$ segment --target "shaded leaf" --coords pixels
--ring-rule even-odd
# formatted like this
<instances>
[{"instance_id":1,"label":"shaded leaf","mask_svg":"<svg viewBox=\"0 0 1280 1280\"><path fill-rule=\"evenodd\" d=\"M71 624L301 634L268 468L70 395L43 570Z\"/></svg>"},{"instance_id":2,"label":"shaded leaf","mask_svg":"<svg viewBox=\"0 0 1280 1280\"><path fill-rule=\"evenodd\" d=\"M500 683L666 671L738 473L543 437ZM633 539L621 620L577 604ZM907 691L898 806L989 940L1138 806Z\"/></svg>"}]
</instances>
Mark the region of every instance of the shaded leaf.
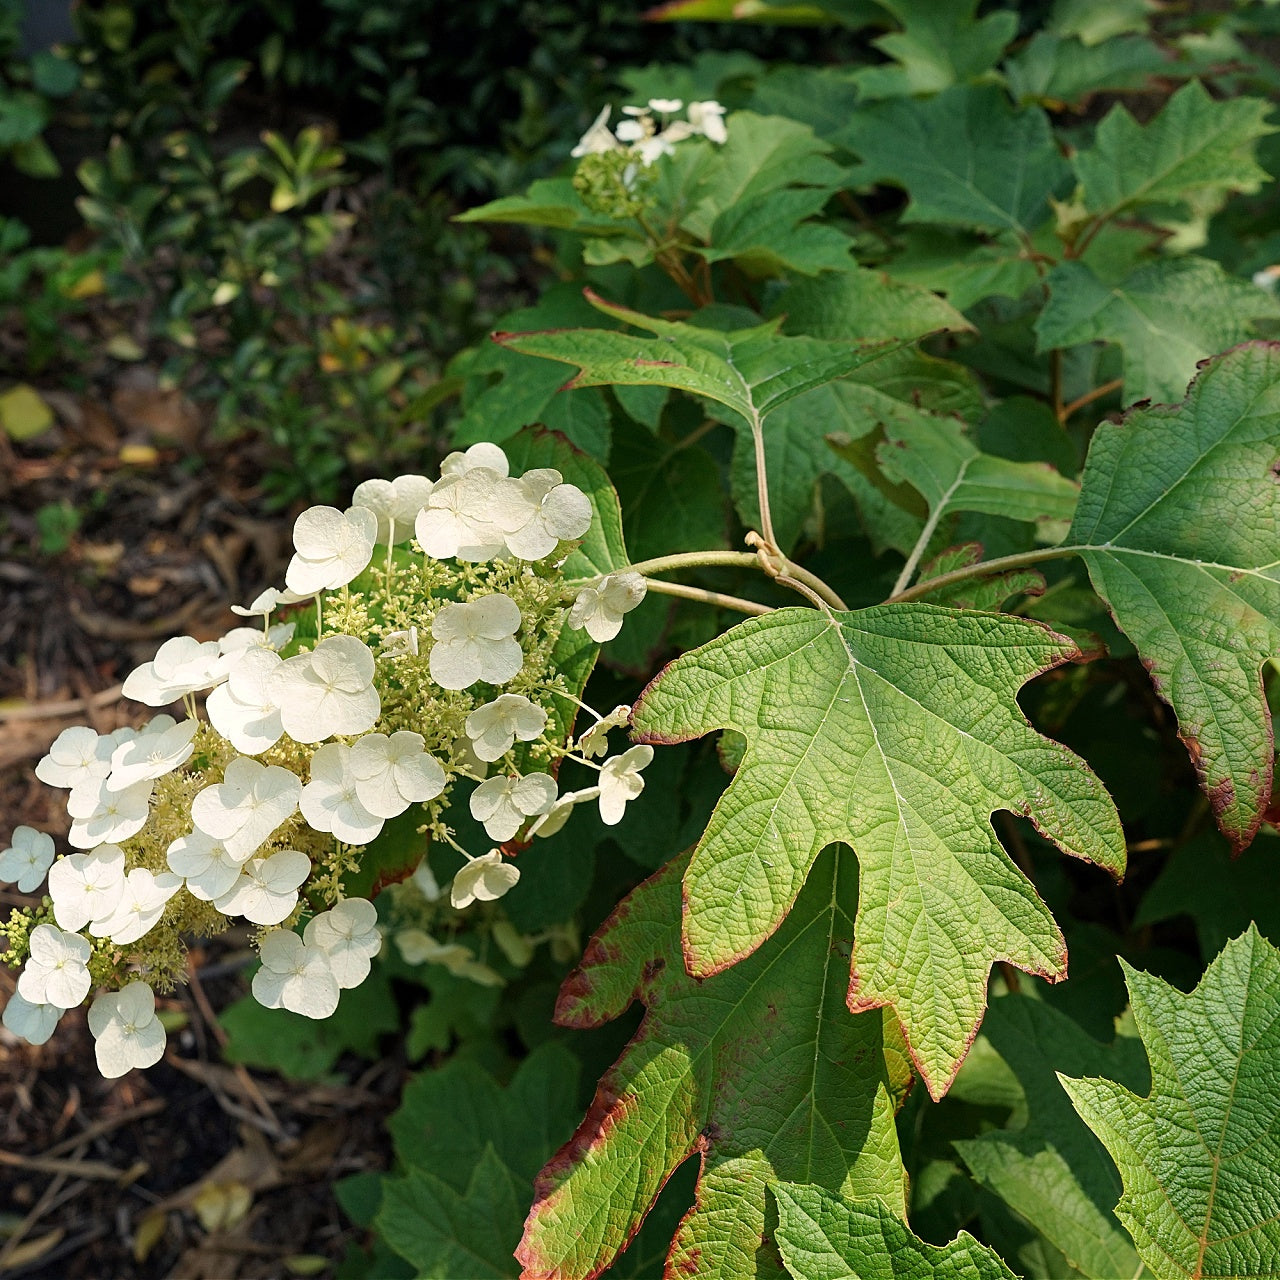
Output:
<instances>
[{"instance_id":1,"label":"shaded leaf","mask_svg":"<svg viewBox=\"0 0 1280 1280\"><path fill-rule=\"evenodd\" d=\"M1024 814L1065 851L1120 873L1124 864L1123 836L1109 796L1081 760L1033 731L1016 704L1016 692L1032 676L1079 655L1074 645L1042 626L1009 616L967 613L920 605L889 605L844 614L788 608L747 622L672 663L651 683L634 707L633 728L642 742L682 741L728 727L743 733L751 744L693 855L686 879L685 954L691 973L715 974L749 955L783 921L820 850L838 840L853 845L861 866L860 901L849 998L851 1009L893 1006L919 1070L936 1098L946 1091L982 1016L989 968L999 958L1041 974L1061 976L1066 962L1061 936L1046 907L1000 846L989 821L996 808Z\"/></svg>"},{"instance_id":2,"label":"shaded leaf","mask_svg":"<svg viewBox=\"0 0 1280 1280\"><path fill-rule=\"evenodd\" d=\"M999 10L976 19L977 0L877 0L880 5L902 24L904 30L879 37L872 42L898 65L864 68L853 75L864 99L899 97L937 92L973 79L992 69L1017 30L1017 14Z\"/></svg>"},{"instance_id":3,"label":"shaded leaf","mask_svg":"<svg viewBox=\"0 0 1280 1280\"><path fill-rule=\"evenodd\" d=\"M1139 1258L1126 1231L1121 1227L1112 1210L1121 1189L1119 1174L1104 1148L1075 1113L1055 1073L1104 1075L1136 1090L1148 1087L1149 1075L1141 1045L1133 1038L1119 1037L1108 1047L1093 1040L1070 1018L1039 1001L1011 994L994 1000L983 1023L983 1034L1013 1071L1024 1091L1028 1110L1024 1126L1014 1130L996 1130L953 1145L978 1181L999 1197L1063 1254L1081 1275L1097 1277L1135 1275Z\"/></svg>"},{"instance_id":4,"label":"shaded leaf","mask_svg":"<svg viewBox=\"0 0 1280 1280\"><path fill-rule=\"evenodd\" d=\"M504 197L455 215L453 221L468 223L475 222L512 223L575 231L585 234L608 236L617 234L617 226L612 220L595 213L585 204L568 178L539 179L532 183L526 194Z\"/></svg>"},{"instance_id":5,"label":"shaded leaf","mask_svg":"<svg viewBox=\"0 0 1280 1280\"><path fill-rule=\"evenodd\" d=\"M571 1128L578 1072L578 1061L559 1045L547 1044L533 1050L504 1090L476 1064L457 1058L439 1070L421 1073L406 1086L401 1106L388 1123L405 1175L385 1178L376 1226L389 1245L418 1268L418 1277L446 1280L517 1277L520 1269L513 1255L530 1195L534 1172Z\"/></svg>"},{"instance_id":6,"label":"shaded leaf","mask_svg":"<svg viewBox=\"0 0 1280 1280\"><path fill-rule=\"evenodd\" d=\"M403 1178L387 1179L377 1221L379 1233L395 1251L415 1266L418 1280L507 1280L520 1274L510 1249L511 1226L519 1222L523 1201L522 1188L491 1147L487 1146L462 1193L434 1174L415 1167Z\"/></svg>"},{"instance_id":7,"label":"shaded leaf","mask_svg":"<svg viewBox=\"0 0 1280 1280\"><path fill-rule=\"evenodd\" d=\"M935 526L950 511L972 511L1024 521L1070 521L1075 509L1080 487L1046 463L1018 462L981 452L965 433L962 422L916 410L902 404L896 413L883 419L885 440L876 451L881 470L889 481L910 483L925 499Z\"/></svg>"},{"instance_id":8,"label":"shaded leaf","mask_svg":"<svg viewBox=\"0 0 1280 1280\"><path fill-rule=\"evenodd\" d=\"M1125 33L1148 31L1150 23L1150 7L1147 0L1055 0L1048 24L1049 29L1058 35L1078 37L1086 46L1093 46Z\"/></svg>"},{"instance_id":9,"label":"shaded leaf","mask_svg":"<svg viewBox=\"0 0 1280 1280\"><path fill-rule=\"evenodd\" d=\"M1068 104L1076 104L1094 94L1140 88L1157 75L1177 75L1177 67L1155 42L1137 34L1090 45L1079 40L1043 31L1036 34L1017 54L1006 61L1003 68L1011 92L1019 102L1035 101L1057 110Z\"/></svg>"},{"instance_id":10,"label":"shaded leaf","mask_svg":"<svg viewBox=\"0 0 1280 1280\"><path fill-rule=\"evenodd\" d=\"M1150 1061L1152 1085L1145 1099L1107 1078L1061 1079L1079 1114L1104 1143L1119 1168L1125 1190L1115 1212L1132 1234L1143 1262L1155 1278L1193 1277L1197 1280L1274 1274L1280 1266L1280 963L1280 952L1251 928L1224 948L1193 992L1184 995L1153 976L1125 967L1135 1020Z\"/></svg>"},{"instance_id":11,"label":"shaded leaf","mask_svg":"<svg viewBox=\"0 0 1280 1280\"><path fill-rule=\"evenodd\" d=\"M716 225L731 227L745 215L756 221L765 200L774 201L787 189L817 189L826 195L845 183L847 171L829 158L832 147L815 135L809 125L779 116L761 116L749 111L733 112L726 121L728 141L712 150L709 143L697 166L689 201L691 206L679 221L687 231L716 247ZM797 212L795 220L821 208L821 201L804 213ZM792 190L791 196L805 195L803 190Z\"/></svg>"},{"instance_id":12,"label":"shaded leaf","mask_svg":"<svg viewBox=\"0 0 1280 1280\"><path fill-rule=\"evenodd\" d=\"M653 333L655 337L643 338L608 330L578 329L567 332L499 333L494 338L508 349L576 365L580 370L568 386L637 385L672 387L702 396L733 409L749 422L759 422L767 413L804 392L850 372L884 354L893 344L864 345L781 335L779 321L729 332L658 319L606 302L587 289L587 299L607 316Z\"/></svg>"},{"instance_id":13,"label":"shaded leaf","mask_svg":"<svg viewBox=\"0 0 1280 1280\"><path fill-rule=\"evenodd\" d=\"M1045 588L1045 580L1037 570L1014 570L969 578L927 594L927 598L933 603L952 607L996 611L1012 596L1018 594L1041 595ZM980 543L967 542L946 550L921 567L919 578L924 581L980 563L984 557Z\"/></svg>"},{"instance_id":14,"label":"shaded leaf","mask_svg":"<svg viewBox=\"0 0 1280 1280\"><path fill-rule=\"evenodd\" d=\"M887 268L895 279L943 293L952 305L963 312L987 297L1019 298L1039 281L1036 265L1013 231L982 238L967 232L905 227L901 231L902 247Z\"/></svg>"},{"instance_id":15,"label":"shaded leaf","mask_svg":"<svg viewBox=\"0 0 1280 1280\"><path fill-rule=\"evenodd\" d=\"M854 173L858 183L890 183L905 187L911 198L903 216L904 222L923 222L1028 235L1050 217L1050 198L1064 193L1070 172L1054 141L1047 115L1036 107L1016 113L1000 88L965 86L954 87L928 100L913 99L874 104L859 111L837 139L860 155L864 164Z\"/></svg>"},{"instance_id":16,"label":"shaded leaf","mask_svg":"<svg viewBox=\"0 0 1280 1280\"><path fill-rule=\"evenodd\" d=\"M1035 326L1040 352L1098 340L1117 342L1124 355L1125 400L1153 399L1166 402L1180 398L1199 361L1233 346L1256 333L1252 322L1259 317L1280 315L1280 303L1252 283L1227 276L1219 265L1205 258L1167 258L1140 266L1117 283L1106 283L1081 262L1063 262L1049 274L1049 298Z\"/></svg>"},{"instance_id":17,"label":"shaded leaf","mask_svg":"<svg viewBox=\"0 0 1280 1280\"><path fill-rule=\"evenodd\" d=\"M900 1095L907 1080L900 1052L886 1058L884 1017L873 1013L852 1018L844 1007L841 986L853 924L841 904L855 891L856 863L846 850L827 854L779 935L743 965L703 982L685 974L680 941L680 878L687 859L680 857L625 898L588 947L579 969L566 981L557 1008L557 1022L586 1028L617 1018L636 997L649 1009L638 1034L603 1080L579 1131L542 1172L519 1254L529 1276L595 1277L628 1242L673 1169L696 1153L701 1166L695 1202L673 1242L667 1270L714 1280L776 1274L762 1245L769 1181L803 1175L841 1194L877 1196L903 1213L905 1189L893 1120L893 1095Z\"/></svg>"},{"instance_id":18,"label":"shaded leaf","mask_svg":"<svg viewBox=\"0 0 1280 1280\"><path fill-rule=\"evenodd\" d=\"M346 1051L371 1058L377 1056L379 1038L398 1029L399 1018L386 976L377 970L356 992L344 991L334 1014L320 1022L284 1009L267 1009L249 994L229 1005L218 1018L229 1039L223 1051L227 1061L280 1072L292 1080L320 1080L328 1074Z\"/></svg>"},{"instance_id":19,"label":"shaded leaf","mask_svg":"<svg viewBox=\"0 0 1280 1280\"><path fill-rule=\"evenodd\" d=\"M694 250L711 263L733 258L751 276L780 275L789 270L805 275L842 271L852 265L850 254L854 242L838 228L805 221L822 211L830 195L825 189L798 189L774 192L750 202L731 205L715 219L708 235L709 247Z\"/></svg>"},{"instance_id":20,"label":"shaded leaf","mask_svg":"<svg viewBox=\"0 0 1280 1280\"><path fill-rule=\"evenodd\" d=\"M1261 682L1262 663L1280 655L1280 344L1250 343L1207 363L1181 404L1138 409L1119 424L1102 424L1094 435L1082 480L1080 503L1066 542L1079 547L1094 586L1147 665L1160 693L1170 704L1222 830L1237 850L1251 842L1271 793L1274 755L1271 721Z\"/></svg>"},{"instance_id":21,"label":"shaded leaf","mask_svg":"<svg viewBox=\"0 0 1280 1280\"><path fill-rule=\"evenodd\" d=\"M639 433L619 441L611 471L618 490L631 549L637 560L688 550L725 548L728 544L726 510L719 469L714 459L700 446L682 447Z\"/></svg>"},{"instance_id":22,"label":"shaded leaf","mask_svg":"<svg viewBox=\"0 0 1280 1280\"><path fill-rule=\"evenodd\" d=\"M1183 916L1192 919L1203 960L1208 961L1252 922L1271 942L1280 943L1280 896L1274 891L1280 882L1280 840L1273 835L1260 835L1247 850L1233 858L1229 847L1217 834L1207 831L1173 850L1159 875L1144 896L1134 919L1134 926L1144 926Z\"/></svg>"},{"instance_id":23,"label":"shaded leaf","mask_svg":"<svg viewBox=\"0 0 1280 1280\"><path fill-rule=\"evenodd\" d=\"M780 1211L776 1238L792 1280L1016 1280L998 1256L965 1232L945 1246L929 1245L915 1236L901 1219L873 1200L850 1205L814 1186L779 1183L772 1188Z\"/></svg>"},{"instance_id":24,"label":"shaded leaf","mask_svg":"<svg viewBox=\"0 0 1280 1280\"><path fill-rule=\"evenodd\" d=\"M1275 130L1263 121L1271 106L1265 100L1243 97L1215 101L1198 81L1191 81L1172 96L1150 123L1141 126L1122 103L1114 106L1098 127L1093 146L1078 152L1073 161L1087 209L1104 219L1137 205L1177 203L1197 194L1224 195L1231 191L1255 192L1269 176L1254 160L1254 143Z\"/></svg>"},{"instance_id":25,"label":"shaded leaf","mask_svg":"<svg viewBox=\"0 0 1280 1280\"><path fill-rule=\"evenodd\" d=\"M855 268L815 279L792 282L775 296L768 314L782 317L783 332L832 340L902 339L912 340L943 331L972 331L972 325L956 308L929 290L899 281L881 272Z\"/></svg>"}]
</instances>

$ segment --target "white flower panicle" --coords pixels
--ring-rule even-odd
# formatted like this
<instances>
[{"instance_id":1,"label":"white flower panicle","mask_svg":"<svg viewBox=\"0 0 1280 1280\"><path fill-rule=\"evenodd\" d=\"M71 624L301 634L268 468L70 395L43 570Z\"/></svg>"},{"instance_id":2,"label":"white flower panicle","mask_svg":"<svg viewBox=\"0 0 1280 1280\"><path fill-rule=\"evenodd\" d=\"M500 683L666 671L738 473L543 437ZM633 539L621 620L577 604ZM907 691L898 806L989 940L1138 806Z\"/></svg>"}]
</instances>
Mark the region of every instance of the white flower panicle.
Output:
<instances>
[{"instance_id":1,"label":"white flower panicle","mask_svg":"<svg viewBox=\"0 0 1280 1280\"><path fill-rule=\"evenodd\" d=\"M298 808L302 785L295 774L281 766L266 766L246 757L237 757L227 766L222 781L199 792L191 804L191 817L195 827L209 837L223 842L230 856L249 856L261 847L267 840Z\"/></svg>"},{"instance_id":2,"label":"white flower panicle","mask_svg":"<svg viewBox=\"0 0 1280 1280\"><path fill-rule=\"evenodd\" d=\"M215 900L216 909L230 916L242 916L256 925L278 925L292 913L298 902L298 890L311 872L311 863L306 854L298 850L285 849L265 857L253 857L245 865L232 886Z\"/></svg>"},{"instance_id":3,"label":"white flower panicle","mask_svg":"<svg viewBox=\"0 0 1280 1280\"><path fill-rule=\"evenodd\" d=\"M661 155L673 153L676 144L700 136L717 145L727 142L728 132L724 119L725 108L716 101L693 101L685 105L681 99L652 98L643 106L628 105L622 108L624 118L610 131L611 107L604 107L570 154L574 158L628 149L645 165L651 164ZM672 119L683 107L686 119Z\"/></svg>"},{"instance_id":4,"label":"white flower panicle","mask_svg":"<svg viewBox=\"0 0 1280 1280\"><path fill-rule=\"evenodd\" d=\"M46 1003L32 1003L16 990L11 996L0 1019L5 1027L15 1035L36 1046L46 1043L53 1033L64 1010L55 1005Z\"/></svg>"},{"instance_id":5,"label":"white flower panicle","mask_svg":"<svg viewBox=\"0 0 1280 1280\"><path fill-rule=\"evenodd\" d=\"M645 785L640 773L653 759L654 751L651 745L639 745L631 748L622 754L607 761L601 768L599 783L599 809L601 820L607 825L617 825L622 819L626 805L640 795Z\"/></svg>"},{"instance_id":6,"label":"white flower panicle","mask_svg":"<svg viewBox=\"0 0 1280 1280\"><path fill-rule=\"evenodd\" d=\"M214 728L240 752L247 756L256 756L274 746L284 733L281 711L273 686L273 677L284 660L270 647L257 647L244 652L231 670L227 682L212 690L206 700L206 712Z\"/></svg>"},{"instance_id":7,"label":"white flower panicle","mask_svg":"<svg viewBox=\"0 0 1280 1280\"><path fill-rule=\"evenodd\" d=\"M554 780L546 773L532 773L522 777L496 776L481 783L470 796L471 815L482 824L491 839L502 842L512 839L527 819L546 813L555 802L557 790Z\"/></svg>"},{"instance_id":8,"label":"white flower panicle","mask_svg":"<svg viewBox=\"0 0 1280 1280\"><path fill-rule=\"evenodd\" d=\"M155 1063L166 1049L155 1001L184 977L186 937L212 935L233 920L248 922L262 962L251 987L260 1003L320 1019L335 1011L340 991L363 983L389 929L403 952L482 985L502 985L504 976L454 937L461 912L482 904L476 923L517 968L529 962L533 945L490 908L518 882L520 871L497 847L475 858L458 845L446 818L462 784L472 816L495 844L554 834L580 804L598 800L605 822L615 822L642 787L648 746L607 760L609 728L625 724L630 708L620 707L573 739L563 711L580 693L556 667L556 646L566 627L584 627L595 641L612 637L644 594L643 578L625 571L569 587L565 565L594 520L593 498L551 466L513 474L504 450L486 441L445 457L438 480L414 474L362 483L349 510L314 506L297 517L285 588L270 587L231 612L251 621L217 638L175 637L126 677L125 696L162 710L142 726L102 734L82 725L62 731L36 767L37 779L66 793L70 850L58 851L49 835L21 826L0 854L0 880L32 895L47 881L47 900L0 923L0 962L22 966L2 1024L34 1045L53 1035L62 1012L87 1000L98 1065L108 1078ZM425 857L406 889L420 905L410 923L397 918L398 895L381 926L373 903L348 894L351 877L378 848L384 825L408 817L434 851L455 847L464 861L443 890ZM557 796L556 767L572 750L600 773L599 785ZM657 100L627 118L643 130L657 115L671 138L679 103Z\"/></svg>"},{"instance_id":9,"label":"white flower panicle","mask_svg":"<svg viewBox=\"0 0 1280 1280\"><path fill-rule=\"evenodd\" d=\"M592 518L592 508L585 494L575 486L564 483L560 472L549 467L530 471L520 478L503 481L495 488L492 498L492 522L502 531L507 549L520 559L531 561L541 560L555 550L561 541L579 538L589 529Z\"/></svg>"},{"instance_id":10,"label":"white flower panicle","mask_svg":"<svg viewBox=\"0 0 1280 1280\"><path fill-rule=\"evenodd\" d=\"M304 929L303 940L309 947L318 947L327 957L330 970L341 989L358 987L370 973L372 958L381 951L382 937L376 926L376 910L368 900L352 898L340 901L331 909L313 917Z\"/></svg>"},{"instance_id":11,"label":"white flower panicle","mask_svg":"<svg viewBox=\"0 0 1280 1280\"><path fill-rule=\"evenodd\" d=\"M209 689L227 677L218 643L214 641L201 642L183 635L162 643L153 660L134 670L126 679L122 688L122 696L150 706L160 707L169 705L192 693Z\"/></svg>"},{"instance_id":12,"label":"white flower panicle","mask_svg":"<svg viewBox=\"0 0 1280 1280\"><path fill-rule=\"evenodd\" d=\"M118 845L102 844L89 853L78 853L59 859L49 871L48 890L53 903L54 917L61 928L75 932L107 918L115 911L124 890L126 870L124 852Z\"/></svg>"},{"instance_id":13,"label":"white flower panicle","mask_svg":"<svg viewBox=\"0 0 1280 1280\"><path fill-rule=\"evenodd\" d=\"M484 762L496 761L512 749L516 740L527 742L537 739L545 730L548 718L546 710L520 694L502 694L496 699L483 705L470 714L465 721L465 729L477 757Z\"/></svg>"},{"instance_id":14,"label":"white flower panicle","mask_svg":"<svg viewBox=\"0 0 1280 1280\"><path fill-rule=\"evenodd\" d=\"M64 931L52 925L40 924L32 931L29 940L29 959L18 980L17 991L27 1001L35 1005L48 1004L63 1010L81 1004L92 985L87 963L91 953L90 943L77 933Z\"/></svg>"},{"instance_id":15,"label":"white flower panicle","mask_svg":"<svg viewBox=\"0 0 1280 1280\"><path fill-rule=\"evenodd\" d=\"M286 659L271 675L270 692L279 709L284 730L298 743L315 743L336 735L360 734L374 727L380 712L380 697L374 685L376 658L366 645L354 636L338 635L321 640L312 651Z\"/></svg>"},{"instance_id":16,"label":"white flower panicle","mask_svg":"<svg viewBox=\"0 0 1280 1280\"><path fill-rule=\"evenodd\" d=\"M266 1008L284 1008L312 1019L322 1019L331 1015L337 1006L341 989L332 969L328 955L321 947L307 944L298 934L287 930L276 930L266 935L260 944L261 968L253 979L252 988L255 998Z\"/></svg>"},{"instance_id":17,"label":"white flower panicle","mask_svg":"<svg viewBox=\"0 0 1280 1280\"><path fill-rule=\"evenodd\" d=\"M300 804L303 815L313 830L331 833L338 839L349 844L362 845L369 843L380 833L384 820L371 813L360 801L356 779L351 768L352 749L340 743L328 743L317 750L311 761L311 779L302 790Z\"/></svg>"},{"instance_id":18,"label":"white flower panicle","mask_svg":"<svg viewBox=\"0 0 1280 1280\"><path fill-rule=\"evenodd\" d=\"M402 729L391 735L372 733L360 738L351 749L350 770L354 778L357 798L368 812L382 819L396 818L412 804L426 802L436 798L444 790L447 780L443 767L424 750L424 739L420 734Z\"/></svg>"}]
</instances>

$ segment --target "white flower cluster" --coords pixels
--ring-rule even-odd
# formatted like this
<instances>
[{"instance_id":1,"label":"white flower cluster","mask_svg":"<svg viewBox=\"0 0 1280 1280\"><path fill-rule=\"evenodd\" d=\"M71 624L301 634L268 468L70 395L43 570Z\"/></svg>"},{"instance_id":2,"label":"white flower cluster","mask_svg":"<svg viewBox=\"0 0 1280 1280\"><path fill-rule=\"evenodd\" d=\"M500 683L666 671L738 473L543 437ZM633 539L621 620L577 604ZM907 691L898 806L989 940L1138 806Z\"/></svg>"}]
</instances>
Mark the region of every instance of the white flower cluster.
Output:
<instances>
[{"instance_id":1,"label":"white flower cluster","mask_svg":"<svg viewBox=\"0 0 1280 1280\"><path fill-rule=\"evenodd\" d=\"M415 475L361 484L351 508L313 507L297 517L286 585L233 610L262 626L236 628L217 641L172 638L124 681L125 696L159 709L182 702L185 719L161 712L142 727L101 735L86 726L63 730L35 770L41 782L66 790L72 852L57 858L51 837L23 826L0 856L0 879L31 893L48 877L45 904L2 925L12 960L25 962L2 1023L36 1045L49 1038L61 1014L100 988L88 1014L100 1068L107 1077L156 1062L166 1045L154 998L182 975L186 934L211 935L236 918L255 926L261 964L251 988L261 1004L321 1019L333 1013L341 990L361 984L383 942L372 902L344 895L344 879L387 823L417 806L430 839L450 844L467 859L448 888L453 910L498 899L518 881L519 872L498 847L474 858L458 845L444 819L454 784L471 780L470 813L496 845L558 830L575 804L595 800L605 823L616 823L641 788L652 748L639 746L606 761L608 729L626 723L629 707L597 720L575 743L565 740L554 698L578 703L555 669L553 651L562 628L584 628L595 641L612 638L644 593L643 578L623 571L568 589L561 570L570 544L588 532L594 511L586 495L549 467L512 477L503 450L485 443L446 458L438 481ZM599 772L599 786L558 796L553 766L577 747L576 759ZM271 624L276 608L315 601L315 635L294 638L310 608L292 622Z\"/></svg>"},{"instance_id":2,"label":"white flower cluster","mask_svg":"<svg viewBox=\"0 0 1280 1280\"><path fill-rule=\"evenodd\" d=\"M608 125L613 108L605 106L570 154L574 158L614 151L628 149L645 165L652 164L659 156L673 153L675 144L700 135L717 144L725 143L728 135L724 120L725 108L716 101L690 102L687 106L679 99L654 99L643 106L623 106L623 117L612 130ZM684 108L686 119L672 118Z\"/></svg>"}]
</instances>

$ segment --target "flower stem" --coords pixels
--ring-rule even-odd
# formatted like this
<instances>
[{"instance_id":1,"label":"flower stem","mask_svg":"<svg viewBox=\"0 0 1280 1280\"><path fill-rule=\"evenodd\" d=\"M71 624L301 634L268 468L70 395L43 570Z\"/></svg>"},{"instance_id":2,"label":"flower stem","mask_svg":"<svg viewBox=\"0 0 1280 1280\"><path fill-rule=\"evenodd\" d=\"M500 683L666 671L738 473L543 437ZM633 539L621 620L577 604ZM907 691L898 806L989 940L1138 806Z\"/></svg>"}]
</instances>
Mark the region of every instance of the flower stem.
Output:
<instances>
[{"instance_id":1,"label":"flower stem","mask_svg":"<svg viewBox=\"0 0 1280 1280\"><path fill-rule=\"evenodd\" d=\"M647 578L646 582L648 589L656 593L669 595L714 605L746 614L759 616L775 611L774 607L733 596L688 585Z\"/></svg>"},{"instance_id":2,"label":"flower stem","mask_svg":"<svg viewBox=\"0 0 1280 1280\"><path fill-rule=\"evenodd\" d=\"M789 578L803 584L833 607L843 611L849 608L829 585L815 574L784 558L776 573L764 563L759 553L709 550L673 554L642 561L626 566L627 570L639 573L649 579L655 574L700 567L737 567L761 569L787 586L792 585L784 580ZM660 592L663 588L650 581L650 588ZM582 579L568 584L572 587L578 581L587 582L599 579ZM668 594L681 594L670 590Z\"/></svg>"}]
</instances>

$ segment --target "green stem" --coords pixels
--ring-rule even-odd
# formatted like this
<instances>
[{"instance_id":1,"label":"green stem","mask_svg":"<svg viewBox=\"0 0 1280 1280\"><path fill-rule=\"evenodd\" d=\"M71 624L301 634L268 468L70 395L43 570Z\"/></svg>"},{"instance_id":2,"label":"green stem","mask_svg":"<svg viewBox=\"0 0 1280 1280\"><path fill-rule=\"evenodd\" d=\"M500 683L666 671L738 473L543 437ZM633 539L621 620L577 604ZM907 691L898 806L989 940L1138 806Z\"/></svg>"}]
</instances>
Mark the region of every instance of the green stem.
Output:
<instances>
[{"instance_id":1,"label":"green stem","mask_svg":"<svg viewBox=\"0 0 1280 1280\"><path fill-rule=\"evenodd\" d=\"M729 609L746 614L758 616L775 611L773 607L733 596L679 583L673 583L655 579L646 579L648 589L654 592L693 600Z\"/></svg>"},{"instance_id":2,"label":"green stem","mask_svg":"<svg viewBox=\"0 0 1280 1280\"><path fill-rule=\"evenodd\" d=\"M1088 548L1076 545L1037 549L984 561L954 570L917 583L913 586L894 593L884 603L901 603L917 599L948 586L976 577L985 576L1046 561L1071 557Z\"/></svg>"},{"instance_id":3,"label":"green stem","mask_svg":"<svg viewBox=\"0 0 1280 1280\"><path fill-rule=\"evenodd\" d=\"M758 414L752 413L751 424L761 526L760 531L769 548L777 548L777 542L772 523L767 477L767 465L762 425L762 421Z\"/></svg>"},{"instance_id":4,"label":"green stem","mask_svg":"<svg viewBox=\"0 0 1280 1280\"><path fill-rule=\"evenodd\" d=\"M933 507L921 532L892 588L891 595L895 597L909 586L924 553L936 530L942 516L947 511L950 500L963 480L968 468L968 461L962 465L952 484Z\"/></svg>"},{"instance_id":5,"label":"green stem","mask_svg":"<svg viewBox=\"0 0 1280 1280\"><path fill-rule=\"evenodd\" d=\"M701 567L736 567L765 569L758 553L707 550L674 554L635 563L624 568L628 571L637 572L647 577L655 574ZM848 607L833 589L816 575L796 564L784 559L780 572L769 575L778 579L791 578L803 584L833 607L844 612ZM579 582L587 583L596 579L577 579L567 585L572 586Z\"/></svg>"},{"instance_id":6,"label":"green stem","mask_svg":"<svg viewBox=\"0 0 1280 1280\"><path fill-rule=\"evenodd\" d=\"M646 576L689 568L726 566L741 567L758 567L758 558L754 553L712 550L679 553L650 559L630 564L626 569Z\"/></svg>"}]
</instances>

